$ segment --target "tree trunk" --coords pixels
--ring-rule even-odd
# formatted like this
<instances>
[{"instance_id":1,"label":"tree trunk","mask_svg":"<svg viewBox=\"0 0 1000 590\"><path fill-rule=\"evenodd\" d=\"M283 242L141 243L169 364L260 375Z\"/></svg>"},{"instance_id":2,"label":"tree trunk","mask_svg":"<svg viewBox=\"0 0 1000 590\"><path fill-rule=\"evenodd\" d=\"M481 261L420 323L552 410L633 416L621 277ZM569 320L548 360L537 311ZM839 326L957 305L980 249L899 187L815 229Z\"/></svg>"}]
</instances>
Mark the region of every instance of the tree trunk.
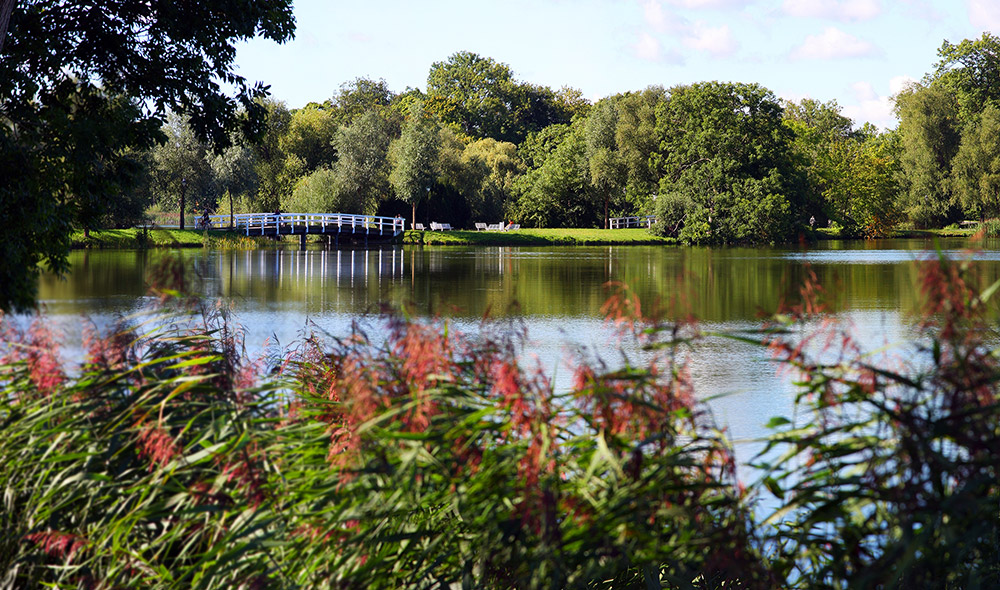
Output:
<instances>
[{"instance_id":1,"label":"tree trunk","mask_svg":"<svg viewBox=\"0 0 1000 590\"><path fill-rule=\"evenodd\" d=\"M0 53L2 53L5 38L9 23L15 3L15 0L0 0Z\"/></svg>"},{"instance_id":2,"label":"tree trunk","mask_svg":"<svg viewBox=\"0 0 1000 590\"><path fill-rule=\"evenodd\" d=\"M179 229L184 231L185 227L185 191L182 187L180 202L180 210Z\"/></svg>"},{"instance_id":3,"label":"tree trunk","mask_svg":"<svg viewBox=\"0 0 1000 590\"><path fill-rule=\"evenodd\" d=\"M416 223L416 210L417 206L415 200L412 204L412 222L411 229L415 229Z\"/></svg>"}]
</instances>

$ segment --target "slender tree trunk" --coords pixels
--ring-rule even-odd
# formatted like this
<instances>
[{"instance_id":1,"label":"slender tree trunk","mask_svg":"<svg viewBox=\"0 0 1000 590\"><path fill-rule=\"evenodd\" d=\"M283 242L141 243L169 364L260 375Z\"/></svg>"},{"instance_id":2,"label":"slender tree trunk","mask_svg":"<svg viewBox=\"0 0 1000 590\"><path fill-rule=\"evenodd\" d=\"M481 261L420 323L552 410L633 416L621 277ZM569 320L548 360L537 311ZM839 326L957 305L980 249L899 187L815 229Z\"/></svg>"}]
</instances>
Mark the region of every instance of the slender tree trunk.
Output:
<instances>
[{"instance_id":1,"label":"slender tree trunk","mask_svg":"<svg viewBox=\"0 0 1000 590\"><path fill-rule=\"evenodd\" d=\"M0 0L0 53L2 53L5 38L8 28L9 21L15 4L15 0Z\"/></svg>"},{"instance_id":2,"label":"slender tree trunk","mask_svg":"<svg viewBox=\"0 0 1000 590\"><path fill-rule=\"evenodd\" d=\"M230 211L230 228L234 228L234 215L233 196L231 191L227 191L229 197Z\"/></svg>"},{"instance_id":3,"label":"slender tree trunk","mask_svg":"<svg viewBox=\"0 0 1000 590\"><path fill-rule=\"evenodd\" d=\"M179 229L184 231L185 227L185 194L186 190L182 187L181 193L180 204L180 210Z\"/></svg>"},{"instance_id":4,"label":"slender tree trunk","mask_svg":"<svg viewBox=\"0 0 1000 590\"><path fill-rule=\"evenodd\" d=\"M416 221L416 211L417 205L415 201L412 204L412 222L411 229L415 229Z\"/></svg>"}]
</instances>

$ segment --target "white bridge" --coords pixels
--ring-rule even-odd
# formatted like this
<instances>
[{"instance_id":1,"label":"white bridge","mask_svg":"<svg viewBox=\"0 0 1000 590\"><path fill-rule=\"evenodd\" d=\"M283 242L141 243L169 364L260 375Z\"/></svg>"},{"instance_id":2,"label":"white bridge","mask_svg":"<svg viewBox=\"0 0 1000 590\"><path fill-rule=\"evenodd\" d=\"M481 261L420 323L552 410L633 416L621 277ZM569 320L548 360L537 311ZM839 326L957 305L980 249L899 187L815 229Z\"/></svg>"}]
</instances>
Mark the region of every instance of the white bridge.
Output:
<instances>
[{"instance_id":1,"label":"white bridge","mask_svg":"<svg viewBox=\"0 0 1000 590\"><path fill-rule=\"evenodd\" d=\"M196 219L196 227L207 229L231 229L249 236L301 235L316 235L353 237L396 237L405 230L405 221L401 218L335 213L250 213L230 215L213 215Z\"/></svg>"}]
</instances>

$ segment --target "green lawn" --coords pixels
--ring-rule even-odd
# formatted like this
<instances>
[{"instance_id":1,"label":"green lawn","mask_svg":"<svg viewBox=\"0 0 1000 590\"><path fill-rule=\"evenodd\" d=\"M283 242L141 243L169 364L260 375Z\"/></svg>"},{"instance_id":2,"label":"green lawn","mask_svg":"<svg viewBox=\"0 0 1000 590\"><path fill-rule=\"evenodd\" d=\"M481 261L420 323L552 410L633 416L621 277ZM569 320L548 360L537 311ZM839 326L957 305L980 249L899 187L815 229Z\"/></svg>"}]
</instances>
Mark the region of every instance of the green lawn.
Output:
<instances>
[{"instance_id":1,"label":"green lawn","mask_svg":"<svg viewBox=\"0 0 1000 590\"><path fill-rule=\"evenodd\" d=\"M630 245L653 244L675 244L675 239L659 237L651 234L645 229L617 229L613 230L580 228L566 228L564 229L523 229L505 232L469 231L464 230L442 231L431 231L409 230L405 232L404 243L411 244L442 245Z\"/></svg>"},{"instance_id":2,"label":"green lawn","mask_svg":"<svg viewBox=\"0 0 1000 590\"><path fill-rule=\"evenodd\" d=\"M209 246L227 248L253 248L275 243L270 239L257 237L252 238L220 230L186 230L157 228L146 231L136 228L91 231L88 239L82 230L75 231L71 236L72 248L114 249L132 249L148 247L165 247L176 248Z\"/></svg>"}]
</instances>

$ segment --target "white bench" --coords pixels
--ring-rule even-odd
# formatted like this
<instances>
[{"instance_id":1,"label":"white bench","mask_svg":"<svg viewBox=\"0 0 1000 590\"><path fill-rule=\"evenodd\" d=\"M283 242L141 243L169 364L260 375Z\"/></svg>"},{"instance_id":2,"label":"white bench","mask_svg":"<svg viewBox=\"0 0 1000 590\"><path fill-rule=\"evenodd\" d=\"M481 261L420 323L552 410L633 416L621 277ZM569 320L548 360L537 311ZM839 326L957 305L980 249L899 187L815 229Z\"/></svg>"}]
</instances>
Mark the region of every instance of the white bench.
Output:
<instances>
[{"instance_id":1,"label":"white bench","mask_svg":"<svg viewBox=\"0 0 1000 590\"><path fill-rule=\"evenodd\" d=\"M413 227L416 230L422 231L426 229L425 228L424 224L420 223L415 223Z\"/></svg>"},{"instance_id":2,"label":"white bench","mask_svg":"<svg viewBox=\"0 0 1000 590\"><path fill-rule=\"evenodd\" d=\"M434 222L430 222L430 229L433 231L443 231L450 230L453 228L447 223L443 223L445 224Z\"/></svg>"},{"instance_id":3,"label":"white bench","mask_svg":"<svg viewBox=\"0 0 1000 590\"><path fill-rule=\"evenodd\" d=\"M487 229L487 224L478 222L474 224L477 231L486 231Z\"/></svg>"}]
</instances>

